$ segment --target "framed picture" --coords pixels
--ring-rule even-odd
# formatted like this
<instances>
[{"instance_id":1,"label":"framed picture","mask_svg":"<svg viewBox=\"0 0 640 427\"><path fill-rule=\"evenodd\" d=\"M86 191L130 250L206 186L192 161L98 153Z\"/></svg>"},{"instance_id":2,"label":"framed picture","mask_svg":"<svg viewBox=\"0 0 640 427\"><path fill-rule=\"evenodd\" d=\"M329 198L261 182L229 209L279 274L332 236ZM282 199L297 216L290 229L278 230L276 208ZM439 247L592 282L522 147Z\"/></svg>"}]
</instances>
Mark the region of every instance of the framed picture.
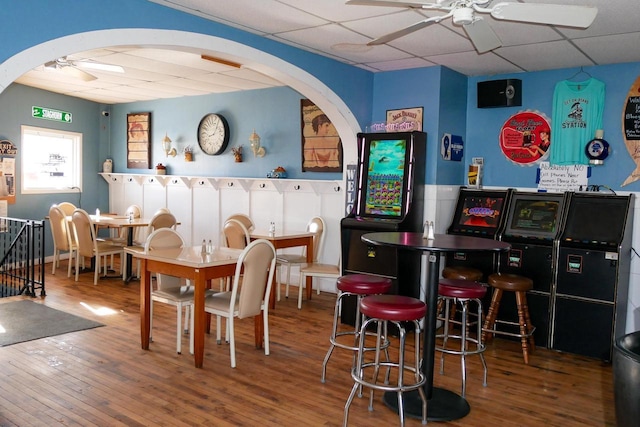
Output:
<instances>
[{"instance_id":1,"label":"framed picture","mask_svg":"<svg viewBox=\"0 0 640 427\"><path fill-rule=\"evenodd\" d=\"M393 110L387 110L386 127L387 132L423 131L423 107L415 107L413 108L409 108Z\"/></svg>"},{"instance_id":2,"label":"framed picture","mask_svg":"<svg viewBox=\"0 0 640 427\"><path fill-rule=\"evenodd\" d=\"M343 168L343 154L341 141L337 131L327 116L312 101L305 99L301 99L301 124L302 146L302 172L342 172Z\"/></svg>"},{"instance_id":3,"label":"framed picture","mask_svg":"<svg viewBox=\"0 0 640 427\"><path fill-rule=\"evenodd\" d=\"M151 169L151 122L151 112L144 113L135 113L127 114L127 168Z\"/></svg>"}]
</instances>

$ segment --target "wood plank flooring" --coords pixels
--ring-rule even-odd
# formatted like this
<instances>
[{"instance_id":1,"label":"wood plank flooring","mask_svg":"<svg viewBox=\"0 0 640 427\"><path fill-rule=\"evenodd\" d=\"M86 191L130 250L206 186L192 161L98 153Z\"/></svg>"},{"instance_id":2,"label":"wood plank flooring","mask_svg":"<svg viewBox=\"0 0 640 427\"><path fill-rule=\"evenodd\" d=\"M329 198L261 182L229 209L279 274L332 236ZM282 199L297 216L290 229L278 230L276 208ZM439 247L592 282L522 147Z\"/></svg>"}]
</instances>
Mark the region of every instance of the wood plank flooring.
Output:
<instances>
[{"instance_id":1,"label":"wood plank flooring","mask_svg":"<svg viewBox=\"0 0 640 427\"><path fill-rule=\"evenodd\" d=\"M271 356L253 347L253 320L237 321L237 369L230 368L228 345L217 345L214 334L205 338L204 369L196 369L189 354L187 336L183 340L183 355L175 354L175 308L159 304L155 306L154 339L149 352L140 348L139 315L139 282L124 285L120 279L102 279L94 287L91 273L83 274L79 283L67 278L65 260L56 275L46 274L47 296L34 301L107 324L102 327L0 348L0 426L41 426L62 425L87 426L342 426L343 407L352 385L349 373L351 355L337 348L329 364L326 384L320 382L321 364L327 348L335 295L326 293L304 302L302 311L297 309L295 297L281 301L270 314ZM468 360L467 397L472 411L467 417L453 422L429 424L450 426L615 426L611 365L598 360L536 348L528 365L523 365L519 343L498 339L489 344L486 354L489 369L488 386L482 387L482 371L477 356ZM354 399L349 416L350 426L379 426L398 425L398 416L385 407L378 396L372 412L367 409L368 399ZM447 360L445 375L435 374L435 385L460 391L459 359L449 356ZM420 420L407 419L407 426L420 426Z\"/></svg>"}]
</instances>

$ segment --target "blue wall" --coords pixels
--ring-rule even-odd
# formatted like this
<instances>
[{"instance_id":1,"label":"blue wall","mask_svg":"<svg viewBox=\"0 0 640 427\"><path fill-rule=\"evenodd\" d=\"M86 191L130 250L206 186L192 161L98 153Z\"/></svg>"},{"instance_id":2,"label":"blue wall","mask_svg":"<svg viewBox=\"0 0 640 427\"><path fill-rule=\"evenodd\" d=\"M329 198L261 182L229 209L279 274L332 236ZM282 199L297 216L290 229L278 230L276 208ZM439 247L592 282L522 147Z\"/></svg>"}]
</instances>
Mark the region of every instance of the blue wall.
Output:
<instances>
[{"instance_id":1,"label":"blue wall","mask_svg":"<svg viewBox=\"0 0 640 427\"><path fill-rule=\"evenodd\" d=\"M152 164L162 163L167 166L169 174L197 176L265 177L267 173L278 166L283 166L288 172L289 178L308 179L342 179L341 173L301 172L301 121L300 102L304 97L288 87L276 88L159 100L155 101L120 104L111 108L111 154L116 172L154 173L156 171L126 168L126 114L136 112L151 112L152 126ZM198 147L196 130L203 115L213 112L221 114L229 121L230 137L228 148L223 154L216 156L205 155ZM251 152L248 139L254 129L259 135L267 153L264 158L256 157ZM179 153L176 157L166 157L160 144L166 132ZM243 163L234 163L231 148L243 145ZM181 150L188 145L194 147L194 162L185 162Z\"/></svg>"},{"instance_id":2,"label":"blue wall","mask_svg":"<svg viewBox=\"0 0 640 427\"><path fill-rule=\"evenodd\" d=\"M520 166L513 163L501 153L498 140L500 129L510 116L522 110L536 110L543 113L552 120L552 101L555 84L559 81L569 79L580 70L573 68L530 73L468 78L467 121L467 132L466 161L475 156L485 157L484 185L493 186L536 187L536 166ZM636 167L628 152L624 143L622 129L622 114L629 89L640 73L640 63L629 63L583 68L587 73L606 84L606 98L603 121L604 137L610 144L610 153L604 165L592 167L589 184L604 185L617 190ZM478 109L476 105L478 81L502 79L515 78L522 79L522 107ZM624 191L639 191L640 181L624 187ZM587 74L581 74L576 81L588 79Z\"/></svg>"}]
</instances>

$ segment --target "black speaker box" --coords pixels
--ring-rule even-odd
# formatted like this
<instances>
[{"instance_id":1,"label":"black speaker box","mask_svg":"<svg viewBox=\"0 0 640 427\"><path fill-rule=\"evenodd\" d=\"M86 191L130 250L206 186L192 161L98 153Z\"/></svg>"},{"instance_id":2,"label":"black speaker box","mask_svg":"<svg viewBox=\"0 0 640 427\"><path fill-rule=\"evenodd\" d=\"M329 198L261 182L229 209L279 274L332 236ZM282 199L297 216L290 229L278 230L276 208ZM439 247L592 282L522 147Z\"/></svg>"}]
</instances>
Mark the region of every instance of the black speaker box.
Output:
<instances>
[{"instance_id":1,"label":"black speaker box","mask_svg":"<svg viewBox=\"0 0 640 427\"><path fill-rule=\"evenodd\" d=\"M507 79L503 80L497 80L481 82L477 82L477 108L483 108L522 106L522 83L520 79Z\"/></svg>"}]
</instances>

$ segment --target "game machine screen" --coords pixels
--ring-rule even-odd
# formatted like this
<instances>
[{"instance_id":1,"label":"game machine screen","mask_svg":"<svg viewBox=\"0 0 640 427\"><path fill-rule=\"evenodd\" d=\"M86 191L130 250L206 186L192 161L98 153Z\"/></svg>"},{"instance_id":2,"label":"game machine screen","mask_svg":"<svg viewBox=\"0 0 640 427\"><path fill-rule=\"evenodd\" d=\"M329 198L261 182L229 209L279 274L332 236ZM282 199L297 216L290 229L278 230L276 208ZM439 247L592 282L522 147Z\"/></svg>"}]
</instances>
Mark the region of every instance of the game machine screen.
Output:
<instances>
[{"instance_id":1,"label":"game machine screen","mask_svg":"<svg viewBox=\"0 0 640 427\"><path fill-rule=\"evenodd\" d=\"M480 237L495 238L502 226L511 190L502 190L490 191L461 188L455 210L452 223L448 231L449 234L465 235L474 235Z\"/></svg>"},{"instance_id":2,"label":"game machine screen","mask_svg":"<svg viewBox=\"0 0 640 427\"><path fill-rule=\"evenodd\" d=\"M535 240L544 240L550 243L556 238L561 228L565 195L562 193L519 193L515 192L512 197L503 239L511 241L518 240L528 241L532 239Z\"/></svg>"}]
</instances>

